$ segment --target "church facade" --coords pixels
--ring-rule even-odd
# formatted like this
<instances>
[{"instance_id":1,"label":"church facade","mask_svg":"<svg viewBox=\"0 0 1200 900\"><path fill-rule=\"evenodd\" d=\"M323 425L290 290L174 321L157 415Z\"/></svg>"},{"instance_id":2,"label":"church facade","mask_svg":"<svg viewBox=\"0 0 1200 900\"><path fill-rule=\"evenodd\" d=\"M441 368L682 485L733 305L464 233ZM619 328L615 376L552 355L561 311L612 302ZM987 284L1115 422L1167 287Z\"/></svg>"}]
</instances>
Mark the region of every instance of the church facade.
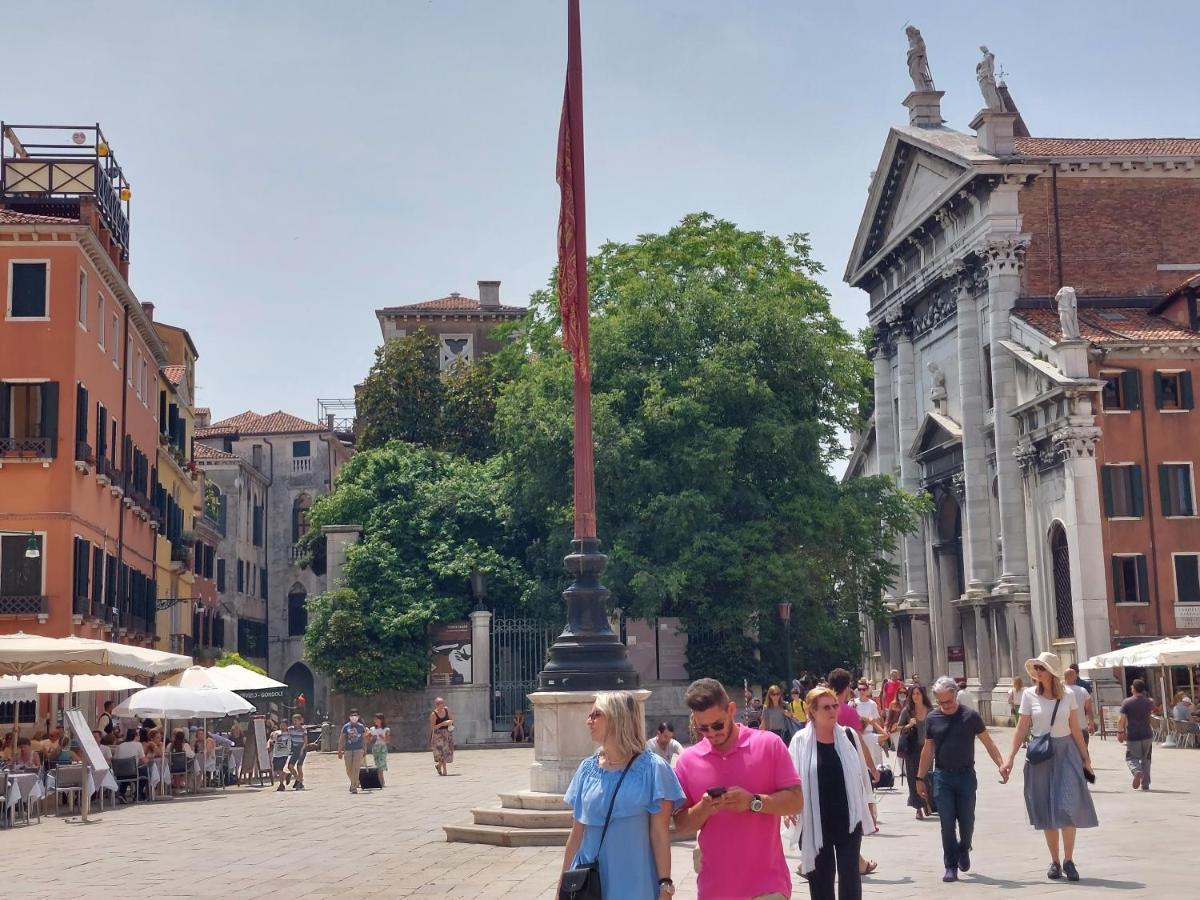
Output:
<instances>
[{"instance_id":1,"label":"church facade","mask_svg":"<svg viewBox=\"0 0 1200 900\"><path fill-rule=\"evenodd\" d=\"M874 415L853 449L846 477L891 473L905 489L927 495L931 504L919 530L903 539L897 552L900 579L885 596L887 622L866 624L864 670L878 679L893 667L927 680L943 673L965 676L985 715L1003 721L1011 679L1035 653L1050 649L1071 663L1123 643L1185 632L1200 624L1200 588L1194 571L1200 540L1194 486L1192 390L1200 349L1196 304L1200 238L1191 223L1200 207L1200 140L1110 140L1031 137L986 48L976 73L985 105L965 132L945 126L920 32L910 33L908 124L890 129L844 277L867 294L873 335ZM1102 690L1118 690L1107 673L1099 673Z\"/></svg>"}]
</instances>

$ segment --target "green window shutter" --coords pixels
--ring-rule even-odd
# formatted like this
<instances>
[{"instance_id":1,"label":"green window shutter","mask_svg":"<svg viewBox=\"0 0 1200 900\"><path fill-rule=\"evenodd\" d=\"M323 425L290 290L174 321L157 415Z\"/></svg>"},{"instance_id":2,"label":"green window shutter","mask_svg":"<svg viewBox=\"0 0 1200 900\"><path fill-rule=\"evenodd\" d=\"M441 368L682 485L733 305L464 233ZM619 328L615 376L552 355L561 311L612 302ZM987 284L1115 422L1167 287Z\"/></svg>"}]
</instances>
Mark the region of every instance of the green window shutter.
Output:
<instances>
[{"instance_id":1,"label":"green window shutter","mask_svg":"<svg viewBox=\"0 0 1200 900\"><path fill-rule=\"evenodd\" d=\"M5 383L0 383L0 438L5 438L10 437L10 404L11 388L9 384Z\"/></svg>"},{"instance_id":2,"label":"green window shutter","mask_svg":"<svg viewBox=\"0 0 1200 900\"><path fill-rule=\"evenodd\" d=\"M45 382L42 387L42 428L44 437L49 438L48 451L49 456L53 458L57 456L57 446L59 411L58 407L59 399L59 386L57 382Z\"/></svg>"},{"instance_id":3,"label":"green window shutter","mask_svg":"<svg viewBox=\"0 0 1200 900\"><path fill-rule=\"evenodd\" d=\"M1162 508L1162 514L1165 516L1172 516L1169 467L1163 463L1158 466L1159 475L1160 497Z\"/></svg>"},{"instance_id":4,"label":"green window shutter","mask_svg":"<svg viewBox=\"0 0 1200 900\"><path fill-rule=\"evenodd\" d=\"M1150 602L1150 594L1148 580L1148 573L1147 560L1144 555L1139 555L1136 559L1137 576L1138 580L1139 601L1144 602Z\"/></svg>"},{"instance_id":5,"label":"green window shutter","mask_svg":"<svg viewBox=\"0 0 1200 900\"><path fill-rule=\"evenodd\" d=\"M1130 483L1132 506L1132 515L1138 517L1144 516L1144 502L1143 479L1142 469L1140 465L1135 465L1130 468L1129 478Z\"/></svg>"},{"instance_id":6,"label":"green window shutter","mask_svg":"<svg viewBox=\"0 0 1200 900\"><path fill-rule=\"evenodd\" d=\"M1106 517L1112 518L1114 508L1112 482L1111 477L1111 467L1107 466L1103 466L1101 470L1105 513Z\"/></svg>"},{"instance_id":7,"label":"green window shutter","mask_svg":"<svg viewBox=\"0 0 1200 900\"><path fill-rule=\"evenodd\" d=\"M1162 378L1161 373L1155 372L1153 377L1154 379L1154 388L1156 408L1161 410L1163 407Z\"/></svg>"},{"instance_id":8,"label":"green window shutter","mask_svg":"<svg viewBox=\"0 0 1200 900\"><path fill-rule=\"evenodd\" d=\"M1179 374L1179 379L1182 409L1192 410L1194 407L1193 393L1190 372L1183 372Z\"/></svg>"},{"instance_id":9,"label":"green window shutter","mask_svg":"<svg viewBox=\"0 0 1200 900\"><path fill-rule=\"evenodd\" d=\"M1126 409L1140 409L1141 405L1140 388L1140 380L1138 370L1129 370L1121 374L1122 390L1124 396Z\"/></svg>"},{"instance_id":10,"label":"green window shutter","mask_svg":"<svg viewBox=\"0 0 1200 900\"><path fill-rule=\"evenodd\" d=\"M1110 562L1112 581L1114 602L1118 603L1122 602L1126 599L1123 595L1123 583L1121 558L1117 556L1112 556Z\"/></svg>"}]
</instances>

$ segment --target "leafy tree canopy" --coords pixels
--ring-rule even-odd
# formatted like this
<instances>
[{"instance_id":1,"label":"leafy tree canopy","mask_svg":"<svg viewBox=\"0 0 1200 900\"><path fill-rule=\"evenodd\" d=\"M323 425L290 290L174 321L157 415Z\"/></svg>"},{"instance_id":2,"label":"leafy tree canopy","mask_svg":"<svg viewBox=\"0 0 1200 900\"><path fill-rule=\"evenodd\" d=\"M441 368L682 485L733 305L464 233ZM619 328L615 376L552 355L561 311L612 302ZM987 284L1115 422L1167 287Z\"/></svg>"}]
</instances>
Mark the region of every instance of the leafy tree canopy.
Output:
<instances>
[{"instance_id":1,"label":"leafy tree canopy","mask_svg":"<svg viewBox=\"0 0 1200 900\"><path fill-rule=\"evenodd\" d=\"M214 666L219 667L224 667L232 665L238 665L263 676L268 675L265 669L250 662L236 652L230 652L226 651L219 654L214 660Z\"/></svg>"}]
</instances>

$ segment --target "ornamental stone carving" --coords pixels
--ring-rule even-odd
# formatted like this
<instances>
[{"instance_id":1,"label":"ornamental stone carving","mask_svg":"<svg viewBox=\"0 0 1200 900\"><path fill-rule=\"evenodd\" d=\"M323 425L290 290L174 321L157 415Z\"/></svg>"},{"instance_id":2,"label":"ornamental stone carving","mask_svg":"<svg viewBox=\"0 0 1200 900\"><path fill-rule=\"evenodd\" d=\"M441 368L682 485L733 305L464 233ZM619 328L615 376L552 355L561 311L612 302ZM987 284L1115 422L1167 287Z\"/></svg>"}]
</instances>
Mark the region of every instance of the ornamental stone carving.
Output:
<instances>
[{"instance_id":1,"label":"ornamental stone carving","mask_svg":"<svg viewBox=\"0 0 1200 900\"><path fill-rule=\"evenodd\" d=\"M986 245L983 251L983 265L989 277L1004 274L1019 274L1023 268L1028 241L1024 236L993 240Z\"/></svg>"},{"instance_id":2,"label":"ornamental stone carving","mask_svg":"<svg viewBox=\"0 0 1200 900\"><path fill-rule=\"evenodd\" d=\"M1100 436L1100 428L1088 426L1073 426L1055 431L1052 438L1056 451L1063 460L1080 459L1093 459L1095 455L1096 443Z\"/></svg>"},{"instance_id":3,"label":"ornamental stone carving","mask_svg":"<svg viewBox=\"0 0 1200 900\"><path fill-rule=\"evenodd\" d=\"M944 413L943 406L947 399L946 379L944 374L935 362L930 362L927 368L931 375L932 381L930 392L930 399L936 411Z\"/></svg>"},{"instance_id":4,"label":"ornamental stone carving","mask_svg":"<svg viewBox=\"0 0 1200 900\"><path fill-rule=\"evenodd\" d=\"M966 493L965 488L965 474L961 470L953 474L951 481L951 488L960 503L964 502Z\"/></svg>"},{"instance_id":5,"label":"ornamental stone carving","mask_svg":"<svg viewBox=\"0 0 1200 900\"><path fill-rule=\"evenodd\" d=\"M956 314L957 308L952 292L948 290L943 290L934 296L923 314L914 318L912 323L915 333L920 334L930 330Z\"/></svg>"},{"instance_id":6,"label":"ornamental stone carving","mask_svg":"<svg viewBox=\"0 0 1200 900\"><path fill-rule=\"evenodd\" d=\"M1026 439L1019 442L1013 452L1019 467L1024 471L1028 471L1035 466L1039 457L1039 452L1032 442Z\"/></svg>"}]
</instances>

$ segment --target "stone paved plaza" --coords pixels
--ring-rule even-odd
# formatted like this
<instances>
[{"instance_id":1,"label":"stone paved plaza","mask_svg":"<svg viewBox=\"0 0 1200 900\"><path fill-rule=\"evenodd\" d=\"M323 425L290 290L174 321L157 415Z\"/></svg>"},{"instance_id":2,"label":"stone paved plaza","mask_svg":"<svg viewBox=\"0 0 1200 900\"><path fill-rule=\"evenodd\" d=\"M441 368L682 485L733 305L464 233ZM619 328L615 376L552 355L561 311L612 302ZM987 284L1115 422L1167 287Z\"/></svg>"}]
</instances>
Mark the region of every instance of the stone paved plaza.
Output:
<instances>
[{"instance_id":1,"label":"stone paved plaza","mask_svg":"<svg viewBox=\"0 0 1200 900\"><path fill-rule=\"evenodd\" d=\"M427 754L393 754L387 790L350 796L341 764L331 755L310 755L307 791L302 793L240 788L209 796L107 810L88 827L47 816L40 825L0 831L0 884L6 897L85 898L135 895L140 898L327 897L368 897L543 898L552 896L561 857L559 848L510 849L445 843L441 824L469 822L470 807L495 803L495 792L525 787L532 750L459 751L450 777L438 778ZM982 769L974 870L958 885L942 885L937 822L915 822L901 792L881 796L881 834L864 842L866 852L881 863L878 873L865 881L865 896L895 898L1045 896L1182 898L1197 895L1193 851L1200 839L1196 784L1200 751L1155 749L1155 791L1133 794L1123 767L1120 744L1096 740L1094 754L1099 778L1095 798L1102 826L1082 835L1076 858L1084 880L1079 885L1045 881L1046 855L1041 837L1024 820L1019 769L1010 785L1001 788L990 767ZM688 843L675 847L675 873L681 899L696 897ZM1005 747L1011 732L995 729L998 742ZM798 877L794 897L807 897L807 889Z\"/></svg>"}]
</instances>

